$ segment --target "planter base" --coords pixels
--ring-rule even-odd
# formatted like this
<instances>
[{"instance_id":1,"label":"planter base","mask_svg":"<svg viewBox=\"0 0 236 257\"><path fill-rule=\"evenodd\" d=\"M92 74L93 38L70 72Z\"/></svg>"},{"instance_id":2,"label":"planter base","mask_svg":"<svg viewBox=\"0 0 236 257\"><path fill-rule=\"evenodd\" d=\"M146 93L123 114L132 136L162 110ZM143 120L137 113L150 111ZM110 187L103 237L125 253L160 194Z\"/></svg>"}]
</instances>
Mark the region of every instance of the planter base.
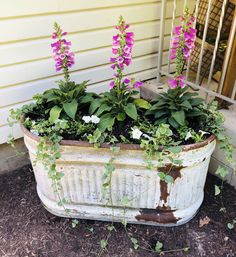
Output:
<instances>
[{"instance_id":1,"label":"planter base","mask_svg":"<svg viewBox=\"0 0 236 257\"><path fill-rule=\"evenodd\" d=\"M140 224L156 226L164 226L169 227L182 225L186 223L193 218L196 214L203 201L203 193L199 200L191 206L185 209L173 211L152 209L139 209L129 208L113 207L108 207L101 205L71 204L65 204L65 208L70 211L68 215L63 208L56 203L45 197L37 186L37 191L41 201L46 209L51 213L57 216L64 217L83 219L105 221L124 222L135 224Z\"/></svg>"},{"instance_id":2,"label":"planter base","mask_svg":"<svg viewBox=\"0 0 236 257\"><path fill-rule=\"evenodd\" d=\"M143 150L137 145L120 145L120 150L116 153L112 153L108 145L101 146L98 150L86 142L68 141L62 141L60 148L61 156L56 163L57 171L62 172L63 176L60 180L60 189L57 195L52 188L52 182L48 175L48 170L39 162L35 163L37 152L37 145L40 139L24 129L25 139L25 144L29 150L31 161L33 165L37 186L38 194L42 202L48 211L58 216L107 221L125 222L159 226L175 226L183 224L187 222L195 215L203 200L204 194L204 187L209 163L211 155L215 147L215 137L211 136L206 140L197 144L182 146L182 151L174 156L175 159L181 161L181 165L176 166L172 164L168 163L158 168L148 169ZM105 166L115 155L114 161L115 169L112 173L111 180L111 187L103 192L103 179L105 172ZM167 183L158 177L158 172L162 172L167 174L173 178L173 183ZM69 214L64 210L63 206L58 206L58 195L67 201L64 207L69 210ZM158 165L157 160L153 159L154 165ZM112 197L112 204L109 202Z\"/></svg>"}]
</instances>

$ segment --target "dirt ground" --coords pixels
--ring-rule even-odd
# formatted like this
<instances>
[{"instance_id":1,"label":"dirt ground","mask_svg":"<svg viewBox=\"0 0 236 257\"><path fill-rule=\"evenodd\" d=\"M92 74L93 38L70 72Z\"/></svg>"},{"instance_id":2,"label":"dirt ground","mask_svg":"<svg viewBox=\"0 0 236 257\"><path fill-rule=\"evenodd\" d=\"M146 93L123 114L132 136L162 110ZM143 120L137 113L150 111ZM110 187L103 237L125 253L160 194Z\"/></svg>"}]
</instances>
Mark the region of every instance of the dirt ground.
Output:
<instances>
[{"instance_id":1,"label":"dirt ground","mask_svg":"<svg viewBox=\"0 0 236 257\"><path fill-rule=\"evenodd\" d=\"M110 223L102 222L81 220L77 228L72 228L70 220L53 216L44 209L36 193L36 186L33 174L30 170L30 166L23 169L14 171L10 173L0 176L0 257L7 257L92 257L98 255L100 248L100 240L105 239L108 233L107 226ZM116 231L112 232L107 248L101 256L122 257L146 257L159 256L159 254L150 251L158 241L163 243L163 255L167 257L181 256L192 257L204 256L211 257L217 257L221 256L228 257L236 256L236 229L230 230L225 226L229 221L236 217L236 190L229 186L225 186L222 200L227 210L226 214L218 211L222 207L221 198L214 196L214 183L221 183L217 179L209 174L205 191L205 200L199 212L192 221L179 227L170 228L166 228L137 225L128 225L127 228L129 235L137 239L140 246L138 250L134 250L131 242L121 224L115 224ZM210 222L202 227L199 227L200 220L207 216L210 218ZM190 249L186 252L179 250L188 246Z\"/></svg>"}]
</instances>

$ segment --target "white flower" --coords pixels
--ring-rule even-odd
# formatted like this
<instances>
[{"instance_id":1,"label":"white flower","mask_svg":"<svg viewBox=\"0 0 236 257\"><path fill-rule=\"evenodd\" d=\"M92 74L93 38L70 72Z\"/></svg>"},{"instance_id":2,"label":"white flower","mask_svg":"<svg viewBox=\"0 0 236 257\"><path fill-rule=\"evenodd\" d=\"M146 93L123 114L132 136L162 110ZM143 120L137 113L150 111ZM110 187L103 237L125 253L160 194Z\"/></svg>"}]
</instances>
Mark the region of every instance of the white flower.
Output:
<instances>
[{"instance_id":1,"label":"white flower","mask_svg":"<svg viewBox=\"0 0 236 257\"><path fill-rule=\"evenodd\" d=\"M143 133L137 128L132 128L132 138L135 139L140 139L140 138Z\"/></svg>"},{"instance_id":2,"label":"white flower","mask_svg":"<svg viewBox=\"0 0 236 257\"><path fill-rule=\"evenodd\" d=\"M185 141L189 139L190 138L192 138L192 135L190 131L188 131L185 138Z\"/></svg>"},{"instance_id":3,"label":"white flower","mask_svg":"<svg viewBox=\"0 0 236 257\"><path fill-rule=\"evenodd\" d=\"M200 130L198 131L201 133L201 137L202 136L206 134L208 134L210 133Z\"/></svg>"},{"instance_id":4,"label":"white flower","mask_svg":"<svg viewBox=\"0 0 236 257\"><path fill-rule=\"evenodd\" d=\"M39 132L35 129L31 129L31 131L30 129L31 133L37 136L39 136Z\"/></svg>"},{"instance_id":5,"label":"white flower","mask_svg":"<svg viewBox=\"0 0 236 257\"><path fill-rule=\"evenodd\" d=\"M148 139L152 139L151 138L149 135L145 134L143 134L143 138L144 137Z\"/></svg>"},{"instance_id":6,"label":"white flower","mask_svg":"<svg viewBox=\"0 0 236 257\"><path fill-rule=\"evenodd\" d=\"M91 118L91 122L96 124L100 122L100 118L95 115L92 115Z\"/></svg>"},{"instance_id":7,"label":"white flower","mask_svg":"<svg viewBox=\"0 0 236 257\"><path fill-rule=\"evenodd\" d=\"M91 117L89 116L83 116L82 119L85 123L89 123L91 121Z\"/></svg>"}]
</instances>

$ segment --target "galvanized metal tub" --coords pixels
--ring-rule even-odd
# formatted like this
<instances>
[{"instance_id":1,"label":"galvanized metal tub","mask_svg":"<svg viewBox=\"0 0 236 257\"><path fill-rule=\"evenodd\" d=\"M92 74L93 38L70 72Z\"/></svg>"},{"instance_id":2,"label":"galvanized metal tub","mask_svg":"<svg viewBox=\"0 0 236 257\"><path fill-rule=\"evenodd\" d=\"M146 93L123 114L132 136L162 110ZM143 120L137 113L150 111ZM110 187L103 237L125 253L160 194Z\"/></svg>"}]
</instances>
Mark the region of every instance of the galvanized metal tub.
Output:
<instances>
[{"instance_id":1,"label":"galvanized metal tub","mask_svg":"<svg viewBox=\"0 0 236 257\"><path fill-rule=\"evenodd\" d=\"M58 216L98 220L111 221L135 223L151 225L166 226L174 226L183 224L189 221L197 212L204 198L204 187L210 159L212 153L215 147L216 141L214 136L210 136L208 139L201 143L183 146L183 150L177 157L183 161L180 167L168 165L160 170L169 173L174 179L174 183L168 184L160 180L156 170L150 170L146 168L147 165L143 156L143 152L138 145L132 145L120 144L120 151L116 154L114 163L116 168L112 175L111 190L106 197L102 197L102 178L104 171L104 165L110 160L112 153L108 145L104 145L100 148L95 148L87 142L64 140L61 143L61 157L57 162L57 167L58 171L62 171L64 175L60 181L62 188L60 192L61 197L66 199L65 207L69 210L69 215L62 206L58 206L58 197L54 192L51 186L51 181L48 177L47 172L42 164L38 163L33 167L37 185L37 192L43 204L48 211ZM36 157L37 145L40 138L34 135L22 126L24 133L24 140L29 152L32 164L33 164ZM127 200L125 206L123 199ZM112 205L110 201L112 198Z\"/></svg>"}]
</instances>

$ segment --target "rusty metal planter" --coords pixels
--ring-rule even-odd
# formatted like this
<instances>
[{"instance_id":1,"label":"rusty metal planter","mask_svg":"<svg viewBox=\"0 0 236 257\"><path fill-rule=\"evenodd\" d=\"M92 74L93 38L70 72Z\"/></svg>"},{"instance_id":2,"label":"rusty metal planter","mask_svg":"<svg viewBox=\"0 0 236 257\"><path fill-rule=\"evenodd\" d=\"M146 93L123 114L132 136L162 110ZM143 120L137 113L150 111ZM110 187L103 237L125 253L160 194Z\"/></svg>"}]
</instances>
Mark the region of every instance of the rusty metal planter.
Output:
<instances>
[{"instance_id":1,"label":"rusty metal planter","mask_svg":"<svg viewBox=\"0 0 236 257\"><path fill-rule=\"evenodd\" d=\"M168 170L174 179L174 183L168 184L160 180L157 174L157 170L148 170L143 156L143 152L138 145L120 145L120 150L116 155L114 163L116 168L112 175L111 191L104 200L102 196L102 178L104 171L104 165L109 161L112 153L108 145L102 145L102 147L97 149L88 143L84 142L65 140L61 141L61 157L57 162L57 167L58 171L62 171L64 175L60 182L62 186L61 197L67 200L65 207L70 210L70 216L76 218L113 221L120 222L124 220L131 223L136 223L152 225L170 226L179 225L187 222L195 215L203 200L204 194L204 187L209 163L211 155L215 147L215 137L211 136L206 141L196 144L183 146L183 150L177 157L183 161L181 167L174 167L176 166L162 168L161 171ZM58 196L52 191L51 182L43 165L37 163L34 167L34 172L37 184L37 192L43 204L47 210L56 215L66 217L68 215L62 207L58 205ZM24 133L24 139L29 152L32 163L35 160L38 142L40 138L32 134L22 126ZM124 206L123 202L124 198L128 199L128 203ZM110 195L112 199L112 205L108 200Z\"/></svg>"}]
</instances>

